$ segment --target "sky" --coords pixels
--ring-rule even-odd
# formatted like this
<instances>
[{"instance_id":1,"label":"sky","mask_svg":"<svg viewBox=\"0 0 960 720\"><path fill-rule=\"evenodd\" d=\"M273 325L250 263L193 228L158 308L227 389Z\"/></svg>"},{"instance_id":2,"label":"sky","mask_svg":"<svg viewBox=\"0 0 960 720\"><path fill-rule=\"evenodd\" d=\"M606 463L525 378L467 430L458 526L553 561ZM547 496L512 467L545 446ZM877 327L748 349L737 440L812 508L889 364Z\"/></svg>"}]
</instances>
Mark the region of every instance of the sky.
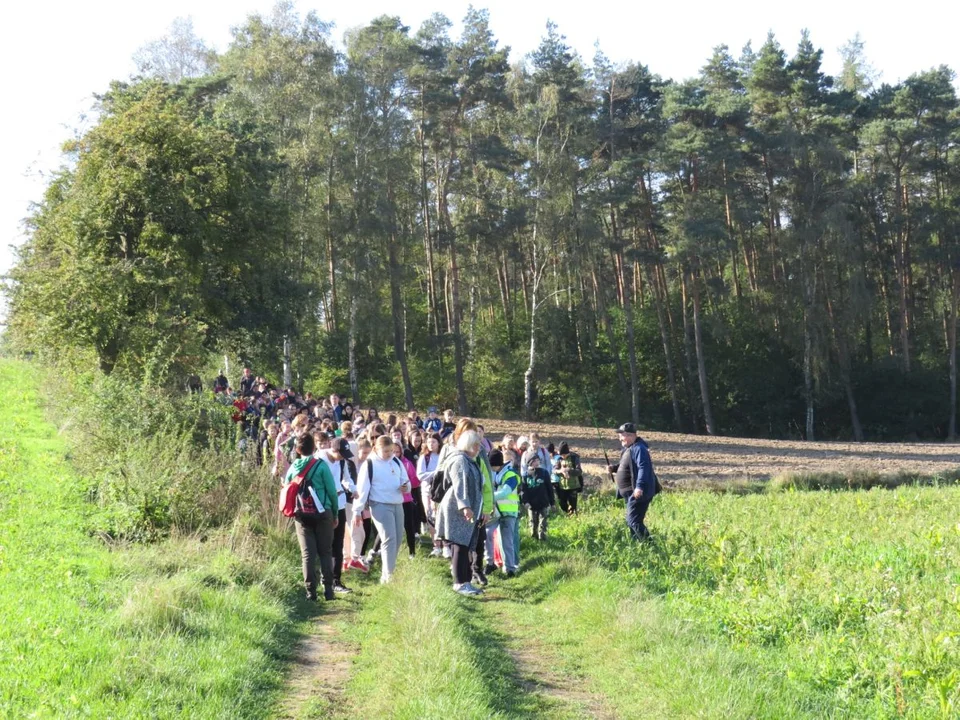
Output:
<instances>
[{"instance_id":1,"label":"sky","mask_svg":"<svg viewBox=\"0 0 960 720\"><path fill-rule=\"evenodd\" d=\"M592 59L596 42L613 62L639 61L665 78L682 79L696 75L716 45L727 44L736 56L748 40L758 50L770 30L790 54L805 27L815 45L824 50L824 70L835 75L840 69L838 49L859 31L868 59L884 82L896 83L914 73L943 64L960 71L960 45L954 37L960 21L960 4L952 0L916 0L895 12L883 3L868 6L843 0L784 3L745 0L735 3L693 1L644 3L615 0L539 3L516 0L476 0L473 5L489 9L492 30L501 45L510 46L513 62L536 47L550 18L584 59ZM0 276L10 269L16 257L12 248L23 241L23 221L32 203L40 200L51 172L61 165L60 145L88 124L94 94L104 91L112 79L126 79L134 71L132 56L139 47L164 35L176 17L191 17L196 35L220 51L230 43L230 31L252 13L270 14L274 0L169 0L137 4L128 0L27 0L6 9L0 63L5 110L0 112L3 143L0 164ZM413 31L436 10L459 22L470 3L457 0L407 0L324 3L314 0L298 0L294 6L303 14L313 9L321 19L335 23L334 38L340 40L344 31L384 14L398 15Z\"/></svg>"}]
</instances>

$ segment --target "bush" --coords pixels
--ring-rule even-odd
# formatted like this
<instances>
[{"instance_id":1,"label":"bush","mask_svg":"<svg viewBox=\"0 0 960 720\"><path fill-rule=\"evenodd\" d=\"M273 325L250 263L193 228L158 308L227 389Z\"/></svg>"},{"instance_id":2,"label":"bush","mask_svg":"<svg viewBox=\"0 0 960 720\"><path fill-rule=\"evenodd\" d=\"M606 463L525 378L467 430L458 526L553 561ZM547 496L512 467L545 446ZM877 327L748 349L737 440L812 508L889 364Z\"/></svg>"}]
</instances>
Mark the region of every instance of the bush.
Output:
<instances>
[{"instance_id":1,"label":"bush","mask_svg":"<svg viewBox=\"0 0 960 720\"><path fill-rule=\"evenodd\" d=\"M138 541L151 540L167 535L173 528L187 532L228 524L246 510L258 510L263 504L260 486L267 481L266 474L256 465L253 451L241 452L237 425L231 421L232 408L218 403L211 394L173 396L148 384L139 384L115 375L111 376L93 375L83 378L59 378L56 411L74 446L73 462L86 479L88 495L98 508L88 519L90 531L113 538Z\"/></svg>"}]
</instances>

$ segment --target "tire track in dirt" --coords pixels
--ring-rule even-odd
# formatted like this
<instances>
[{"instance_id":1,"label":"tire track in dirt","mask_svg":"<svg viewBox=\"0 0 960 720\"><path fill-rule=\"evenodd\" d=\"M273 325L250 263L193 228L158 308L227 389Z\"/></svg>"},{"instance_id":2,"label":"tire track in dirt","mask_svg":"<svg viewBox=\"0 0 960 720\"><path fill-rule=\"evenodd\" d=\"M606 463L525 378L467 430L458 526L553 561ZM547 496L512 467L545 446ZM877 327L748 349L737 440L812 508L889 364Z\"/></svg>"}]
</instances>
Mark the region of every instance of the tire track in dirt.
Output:
<instances>
[{"instance_id":1,"label":"tire track in dirt","mask_svg":"<svg viewBox=\"0 0 960 720\"><path fill-rule=\"evenodd\" d=\"M311 718L324 719L335 717L342 703L347 683L350 677L353 660L359 649L345 641L337 626L349 622L356 612L354 607L336 601L325 605L325 612L310 620L310 632L300 641L290 664L290 668L281 706L276 716L277 720L306 720Z\"/></svg>"},{"instance_id":2,"label":"tire track in dirt","mask_svg":"<svg viewBox=\"0 0 960 720\"><path fill-rule=\"evenodd\" d=\"M581 686L582 680L575 671L566 673L557 671L563 664L559 653L540 637L539 628L556 620L545 616L536 599L519 586L507 584L512 582L496 576L488 586L484 596L478 602L484 612L501 633L504 649L513 662L516 675L514 681L519 691L540 696L549 709L542 715L553 720L588 718L599 720L616 720L619 716L608 707L602 695ZM565 678L567 683L560 682Z\"/></svg>"}]
</instances>

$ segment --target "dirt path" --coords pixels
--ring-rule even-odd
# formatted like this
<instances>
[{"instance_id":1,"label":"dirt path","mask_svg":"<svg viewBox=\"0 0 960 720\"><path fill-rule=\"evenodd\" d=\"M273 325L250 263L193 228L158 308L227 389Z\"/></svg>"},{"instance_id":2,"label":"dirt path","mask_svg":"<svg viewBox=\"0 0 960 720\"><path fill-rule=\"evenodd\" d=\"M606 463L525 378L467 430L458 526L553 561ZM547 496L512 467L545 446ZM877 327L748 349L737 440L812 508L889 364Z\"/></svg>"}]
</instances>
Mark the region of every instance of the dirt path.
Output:
<instances>
[{"instance_id":1,"label":"dirt path","mask_svg":"<svg viewBox=\"0 0 960 720\"><path fill-rule=\"evenodd\" d=\"M539 603L540 595L527 592L526 583L519 577L512 581L493 579L479 603L492 624L502 632L504 647L514 664L516 672L515 682L521 691L539 696L541 712L537 715L559 720L564 719L594 718L600 720L615 720L618 716L607 707L602 696L584 687L576 668L570 668L558 651L542 638L539 629L556 620L549 617Z\"/></svg>"},{"instance_id":2,"label":"dirt path","mask_svg":"<svg viewBox=\"0 0 960 720\"><path fill-rule=\"evenodd\" d=\"M344 641L337 626L350 621L356 609L340 601L324 606L324 612L310 620L310 632L301 642L292 661L287 683L284 693L285 700L276 717L285 720L327 719L335 716L350 676L352 661L357 652L357 648Z\"/></svg>"},{"instance_id":3,"label":"dirt path","mask_svg":"<svg viewBox=\"0 0 960 720\"><path fill-rule=\"evenodd\" d=\"M863 443L784 441L700 436L644 431L643 436L650 446L659 478L671 484L684 484L691 481L762 480L782 473L847 472L858 470L888 474L912 472L928 475L956 471L960 466L960 445L941 443ZM499 440L505 432L524 434L537 430L545 443L567 441L581 454L589 472L600 475L603 471L604 447L613 463L619 457L619 446L613 429L601 429L602 445L594 428L568 425L534 424L496 420L481 420L492 439Z\"/></svg>"}]
</instances>

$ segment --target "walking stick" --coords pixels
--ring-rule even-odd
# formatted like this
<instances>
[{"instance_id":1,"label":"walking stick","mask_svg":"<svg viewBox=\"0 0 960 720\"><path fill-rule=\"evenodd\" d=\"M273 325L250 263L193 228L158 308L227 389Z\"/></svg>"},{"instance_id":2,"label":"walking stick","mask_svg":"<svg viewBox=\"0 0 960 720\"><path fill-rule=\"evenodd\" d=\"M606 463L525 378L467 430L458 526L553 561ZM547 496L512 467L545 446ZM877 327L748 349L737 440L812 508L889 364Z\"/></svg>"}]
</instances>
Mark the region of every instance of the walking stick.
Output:
<instances>
[{"instance_id":1,"label":"walking stick","mask_svg":"<svg viewBox=\"0 0 960 720\"><path fill-rule=\"evenodd\" d=\"M611 464L609 458L596 418L594 408L589 395L585 395L591 414L591 419L595 428L598 438L606 463L608 473L613 479L613 476L609 469Z\"/></svg>"}]
</instances>

